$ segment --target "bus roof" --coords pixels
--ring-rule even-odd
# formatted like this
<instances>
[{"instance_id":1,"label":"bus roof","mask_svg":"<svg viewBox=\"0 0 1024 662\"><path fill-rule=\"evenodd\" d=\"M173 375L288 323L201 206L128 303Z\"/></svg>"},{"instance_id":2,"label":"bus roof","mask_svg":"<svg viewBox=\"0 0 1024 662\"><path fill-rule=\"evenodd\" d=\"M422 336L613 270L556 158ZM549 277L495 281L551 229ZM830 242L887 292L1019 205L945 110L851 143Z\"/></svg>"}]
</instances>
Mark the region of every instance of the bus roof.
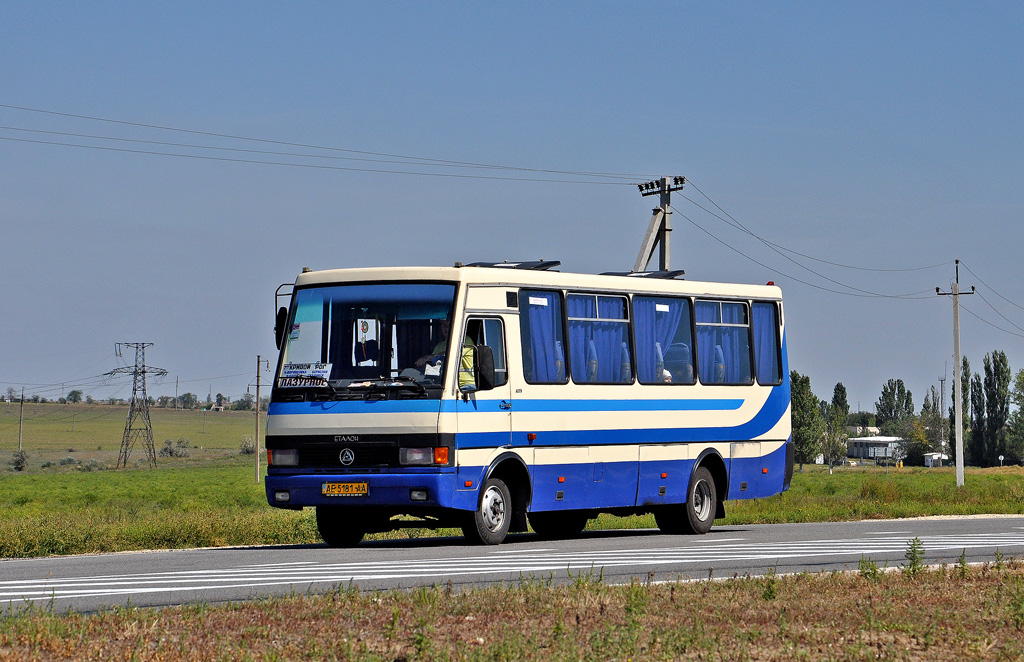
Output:
<instances>
[{"instance_id":1,"label":"bus roof","mask_svg":"<svg viewBox=\"0 0 1024 662\"><path fill-rule=\"evenodd\" d=\"M303 272L296 278L295 287L369 281L379 282L396 281L443 281L496 286L556 288L703 296L723 296L747 298L782 299L782 292L778 286L692 281L680 279L650 278L616 275L600 275L553 271L492 267L461 266L457 267L384 267L339 269Z\"/></svg>"}]
</instances>

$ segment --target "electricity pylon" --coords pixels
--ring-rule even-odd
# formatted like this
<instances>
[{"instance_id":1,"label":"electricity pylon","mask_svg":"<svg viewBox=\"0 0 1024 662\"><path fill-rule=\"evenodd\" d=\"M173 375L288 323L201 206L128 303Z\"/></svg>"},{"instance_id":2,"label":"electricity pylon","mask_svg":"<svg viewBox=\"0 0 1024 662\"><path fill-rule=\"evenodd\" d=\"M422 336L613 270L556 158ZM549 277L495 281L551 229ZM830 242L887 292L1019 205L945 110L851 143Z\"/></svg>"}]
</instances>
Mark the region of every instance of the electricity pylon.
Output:
<instances>
[{"instance_id":1,"label":"electricity pylon","mask_svg":"<svg viewBox=\"0 0 1024 662\"><path fill-rule=\"evenodd\" d=\"M146 390L146 373L164 377L167 373L166 369L147 367L145 363L145 348L154 343L116 343L116 354L121 357L121 345L135 349L135 367L126 366L115 369L105 374L112 376L119 374L131 374L133 378L133 391L117 463L117 467L126 467L130 453L137 439L143 438L151 468L156 466L156 456Z\"/></svg>"}]
</instances>

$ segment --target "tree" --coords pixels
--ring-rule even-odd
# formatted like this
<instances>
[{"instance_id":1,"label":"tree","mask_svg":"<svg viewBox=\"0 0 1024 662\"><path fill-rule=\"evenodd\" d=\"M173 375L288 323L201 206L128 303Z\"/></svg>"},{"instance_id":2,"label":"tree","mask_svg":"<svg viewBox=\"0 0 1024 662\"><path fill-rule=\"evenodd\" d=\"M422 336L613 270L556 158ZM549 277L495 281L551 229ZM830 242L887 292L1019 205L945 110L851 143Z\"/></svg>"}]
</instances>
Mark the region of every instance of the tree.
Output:
<instances>
[{"instance_id":1,"label":"tree","mask_svg":"<svg viewBox=\"0 0 1024 662\"><path fill-rule=\"evenodd\" d=\"M1015 375L1012 389L1010 393L1010 400L1016 408L1010 417L1007 426L1006 464L1024 464L1024 369L1020 369Z\"/></svg>"},{"instance_id":2,"label":"tree","mask_svg":"<svg viewBox=\"0 0 1024 662\"><path fill-rule=\"evenodd\" d=\"M198 398L195 394L188 392L179 397L180 405L182 409L194 409L198 403Z\"/></svg>"},{"instance_id":3,"label":"tree","mask_svg":"<svg viewBox=\"0 0 1024 662\"><path fill-rule=\"evenodd\" d=\"M925 433L929 448L937 452L945 452L941 445L941 434L945 423L940 409L939 394L935 387L931 385L930 391L926 394L919 419Z\"/></svg>"},{"instance_id":4,"label":"tree","mask_svg":"<svg viewBox=\"0 0 1024 662\"><path fill-rule=\"evenodd\" d=\"M219 392L216 396L216 407L220 408L224 407L225 401L225 396Z\"/></svg>"},{"instance_id":5,"label":"tree","mask_svg":"<svg viewBox=\"0 0 1024 662\"><path fill-rule=\"evenodd\" d=\"M981 376L976 373L971 379L970 386L971 409L972 413L970 442L965 439L965 451L969 451L970 461L965 459L965 463L984 466L985 450L986 413L985 394Z\"/></svg>"},{"instance_id":6,"label":"tree","mask_svg":"<svg viewBox=\"0 0 1024 662\"><path fill-rule=\"evenodd\" d=\"M71 391L67 394L66 401L72 404L76 404L81 402L83 398L83 391L76 389Z\"/></svg>"},{"instance_id":7,"label":"tree","mask_svg":"<svg viewBox=\"0 0 1024 662\"><path fill-rule=\"evenodd\" d=\"M831 475L833 467L843 462L847 456L848 448L848 435L846 431L846 417L841 404L836 404L835 397L832 403L822 400L819 405L819 410L824 421L825 427L820 450L824 461L828 466Z\"/></svg>"},{"instance_id":8,"label":"tree","mask_svg":"<svg viewBox=\"0 0 1024 662\"><path fill-rule=\"evenodd\" d=\"M986 414L985 445L985 463L990 466L998 464L1000 455L1005 455L1006 447L1006 435L1005 426L1009 416L1009 387L1011 379L1011 373L1006 355L1003 351L997 350L984 357L984 382Z\"/></svg>"},{"instance_id":9,"label":"tree","mask_svg":"<svg viewBox=\"0 0 1024 662\"><path fill-rule=\"evenodd\" d=\"M912 466L924 466L924 454L929 451L929 443L926 436L924 428L919 420L914 420L910 427L910 434L900 442L901 457L906 464Z\"/></svg>"},{"instance_id":10,"label":"tree","mask_svg":"<svg viewBox=\"0 0 1024 662\"><path fill-rule=\"evenodd\" d=\"M906 389L902 379L889 379L883 387L881 395L876 404L876 420L884 435L903 437L909 436L914 418L914 410L912 394Z\"/></svg>"},{"instance_id":11,"label":"tree","mask_svg":"<svg viewBox=\"0 0 1024 662\"><path fill-rule=\"evenodd\" d=\"M247 392L240 397L231 407L234 410L248 410L252 409L255 398L252 394Z\"/></svg>"},{"instance_id":12,"label":"tree","mask_svg":"<svg viewBox=\"0 0 1024 662\"><path fill-rule=\"evenodd\" d=\"M819 402L811 390L810 377L801 375L795 369L791 374L791 395L792 431L795 455L795 461L799 464L802 472L803 464L813 462L820 451L825 429L825 423L819 408Z\"/></svg>"},{"instance_id":13,"label":"tree","mask_svg":"<svg viewBox=\"0 0 1024 662\"><path fill-rule=\"evenodd\" d=\"M842 415L844 422L848 417L850 412L850 408L847 397L847 390L841 381L835 385L833 392L832 407L837 409Z\"/></svg>"}]
</instances>

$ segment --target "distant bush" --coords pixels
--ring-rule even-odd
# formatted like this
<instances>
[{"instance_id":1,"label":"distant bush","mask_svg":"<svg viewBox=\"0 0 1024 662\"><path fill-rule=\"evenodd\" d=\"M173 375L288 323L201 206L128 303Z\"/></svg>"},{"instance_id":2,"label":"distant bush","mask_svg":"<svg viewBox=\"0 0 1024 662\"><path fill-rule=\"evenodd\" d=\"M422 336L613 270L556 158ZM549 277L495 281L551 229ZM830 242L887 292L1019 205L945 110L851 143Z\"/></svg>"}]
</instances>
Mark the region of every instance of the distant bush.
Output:
<instances>
[{"instance_id":1,"label":"distant bush","mask_svg":"<svg viewBox=\"0 0 1024 662\"><path fill-rule=\"evenodd\" d=\"M181 437L176 442L170 439L166 439L163 446L158 454L162 457L175 457L180 458L189 457L190 453L188 449L192 446L189 439Z\"/></svg>"},{"instance_id":2,"label":"distant bush","mask_svg":"<svg viewBox=\"0 0 1024 662\"><path fill-rule=\"evenodd\" d=\"M49 468L56 465L53 462L49 461L45 462L41 465L41 468L46 469L44 468Z\"/></svg>"},{"instance_id":3,"label":"distant bush","mask_svg":"<svg viewBox=\"0 0 1024 662\"><path fill-rule=\"evenodd\" d=\"M75 458L70 457L66 457L59 460L59 466L66 466L76 464Z\"/></svg>"},{"instance_id":4,"label":"distant bush","mask_svg":"<svg viewBox=\"0 0 1024 662\"><path fill-rule=\"evenodd\" d=\"M240 448L240 454L245 455L253 455L256 451L256 447L253 435L244 435Z\"/></svg>"},{"instance_id":5,"label":"distant bush","mask_svg":"<svg viewBox=\"0 0 1024 662\"><path fill-rule=\"evenodd\" d=\"M28 457L24 450L19 450L15 452L10 463L11 468L19 472L26 469Z\"/></svg>"}]
</instances>

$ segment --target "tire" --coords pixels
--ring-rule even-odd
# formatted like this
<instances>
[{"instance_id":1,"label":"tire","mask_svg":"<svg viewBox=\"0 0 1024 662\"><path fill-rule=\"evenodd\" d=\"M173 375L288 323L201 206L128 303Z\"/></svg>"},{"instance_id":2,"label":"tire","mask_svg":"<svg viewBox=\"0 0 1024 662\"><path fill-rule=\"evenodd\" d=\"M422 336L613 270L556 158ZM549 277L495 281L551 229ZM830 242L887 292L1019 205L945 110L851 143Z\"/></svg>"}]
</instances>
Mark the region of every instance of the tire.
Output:
<instances>
[{"instance_id":1,"label":"tire","mask_svg":"<svg viewBox=\"0 0 1024 662\"><path fill-rule=\"evenodd\" d=\"M717 506L717 491L712 475L706 467L699 467L692 475L688 486L686 503L674 506L667 506L655 511L655 521L661 531L667 534L706 534L712 527Z\"/></svg>"},{"instance_id":2,"label":"tire","mask_svg":"<svg viewBox=\"0 0 1024 662\"><path fill-rule=\"evenodd\" d=\"M317 527L321 537L328 546L336 548L343 548L352 547L358 544L367 532L366 519L349 509L341 508L334 506L316 506L316 517Z\"/></svg>"},{"instance_id":3,"label":"tire","mask_svg":"<svg viewBox=\"0 0 1024 662\"><path fill-rule=\"evenodd\" d=\"M589 518L583 513L568 511L566 512L541 512L528 514L529 523L540 538L552 540L576 537L583 531Z\"/></svg>"},{"instance_id":4,"label":"tire","mask_svg":"<svg viewBox=\"0 0 1024 662\"><path fill-rule=\"evenodd\" d=\"M508 533L512 517L512 501L509 489L501 479L491 478L486 481L481 490L476 510L468 515L462 529L464 535L468 542L475 544L495 545L501 543Z\"/></svg>"}]
</instances>

